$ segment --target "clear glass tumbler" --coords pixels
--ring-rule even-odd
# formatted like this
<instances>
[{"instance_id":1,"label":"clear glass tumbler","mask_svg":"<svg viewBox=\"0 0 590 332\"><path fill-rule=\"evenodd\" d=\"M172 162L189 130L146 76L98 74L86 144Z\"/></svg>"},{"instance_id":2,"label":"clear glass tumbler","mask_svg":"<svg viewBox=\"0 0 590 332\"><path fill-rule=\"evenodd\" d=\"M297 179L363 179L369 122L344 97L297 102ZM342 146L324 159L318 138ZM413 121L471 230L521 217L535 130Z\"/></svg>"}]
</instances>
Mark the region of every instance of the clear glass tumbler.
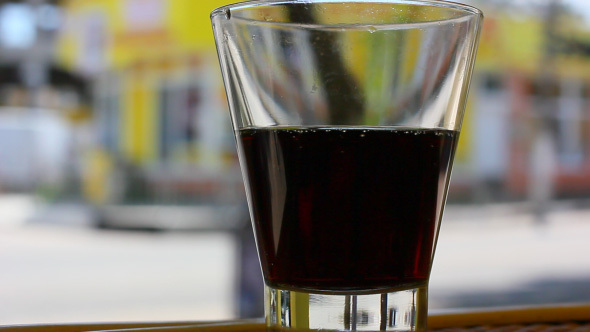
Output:
<instances>
[{"instance_id":1,"label":"clear glass tumbler","mask_svg":"<svg viewBox=\"0 0 590 332\"><path fill-rule=\"evenodd\" d=\"M459 134L483 16L479 10L468 6L440 1L404 0L273 0L247 2L217 8L211 16L256 238L266 288L265 303L266 322L271 329L287 329L357 331L423 331L426 327L428 283L439 226L446 197L453 157Z\"/></svg>"}]
</instances>

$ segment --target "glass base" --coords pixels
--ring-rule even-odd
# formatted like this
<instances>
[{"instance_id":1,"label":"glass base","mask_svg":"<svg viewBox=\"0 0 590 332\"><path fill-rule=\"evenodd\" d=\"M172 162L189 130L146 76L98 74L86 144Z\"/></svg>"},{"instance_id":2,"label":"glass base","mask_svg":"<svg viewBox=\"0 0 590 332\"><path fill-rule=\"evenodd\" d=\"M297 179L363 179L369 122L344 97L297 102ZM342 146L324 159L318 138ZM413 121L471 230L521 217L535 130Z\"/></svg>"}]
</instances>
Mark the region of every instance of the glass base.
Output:
<instances>
[{"instance_id":1,"label":"glass base","mask_svg":"<svg viewBox=\"0 0 590 332\"><path fill-rule=\"evenodd\" d=\"M279 289L265 286L265 315L267 325L271 331L277 331L293 329L310 330L355 331L426 331L427 309L427 284L415 288L392 291L381 293L313 293L305 291L296 291Z\"/></svg>"}]
</instances>

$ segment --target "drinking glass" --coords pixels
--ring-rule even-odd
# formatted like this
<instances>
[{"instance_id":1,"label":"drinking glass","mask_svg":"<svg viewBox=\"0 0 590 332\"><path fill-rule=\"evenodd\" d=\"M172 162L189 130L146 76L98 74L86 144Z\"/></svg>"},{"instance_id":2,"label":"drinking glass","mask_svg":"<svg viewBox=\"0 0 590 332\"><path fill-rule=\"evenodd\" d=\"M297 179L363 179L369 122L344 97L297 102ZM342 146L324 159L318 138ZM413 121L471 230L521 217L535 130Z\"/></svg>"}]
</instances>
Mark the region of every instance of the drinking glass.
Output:
<instances>
[{"instance_id":1,"label":"drinking glass","mask_svg":"<svg viewBox=\"0 0 590 332\"><path fill-rule=\"evenodd\" d=\"M483 16L479 10L468 6L440 1L404 0L272 0L246 2L220 7L212 12L211 17L265 284L265 316L269 329L287 329L357 331L420 331L426 328L428 283L439 226L446 198L453 158L460 130Z\"/></svg>"}]
</instances>

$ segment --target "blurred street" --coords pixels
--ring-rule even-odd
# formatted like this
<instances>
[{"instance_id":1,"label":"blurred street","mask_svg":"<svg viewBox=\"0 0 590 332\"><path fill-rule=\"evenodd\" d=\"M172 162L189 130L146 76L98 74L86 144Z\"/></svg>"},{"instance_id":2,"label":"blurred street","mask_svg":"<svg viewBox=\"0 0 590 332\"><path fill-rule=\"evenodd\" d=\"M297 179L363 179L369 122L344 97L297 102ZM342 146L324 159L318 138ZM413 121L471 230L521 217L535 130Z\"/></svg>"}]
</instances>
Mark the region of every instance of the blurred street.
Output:
<instances>
[{"instance_id":1,"label":"blurred street","mask_svg":"<svg viewBox=\"0 0 590 332\"><path fill-rule=\"evenodd\" d=\"M187 319L208 320L234 317L234 277L235 244L231 235L211 232L197 233L166 233L96 230L83 219L84 213L72 211L64 222L57 220L25 222L22 215L0 218L0 314L0 324L15 324L84 321L173 320ZM25 198L11 198L12 203L24 208L28 205Z\"/></svg>"},{"instance_id":2,"label":"blurred street","mask_svg":"<svg viewBox=\"0 0 590 332\"><path fill-rule=\"evenodd\" d=\"M467 207L451 206L446 210L440 234L431 277L430 308L437 309L517 305L590 301L590 262L588 258L590 231L590 207L576 207L571 203L549 203L549 211L545 223L540 224L530 212L527 205L497 205Z\"/></svg>"},{"instance_id":3,"label":"blurred street","mask_svg":"<svg viewBox=\"0 0 590 332\"><path fill-rule=\"evenodd\" d=\"M70 213L69 220L26 221L27 213L15 214L0 219L0 324L16 324L80 321L197 320L231 318L236 316L235 283L237 248L232 234L219 232L144 232L96 230L83 217L84 213ZM442 228L431 281L431 309L500 305L534 304L536 293L540 303L590 301L590 262L587 257L590 234L590 208L573 208L570 204L554 204L544 225L535 224L525 205L449 206ZM36 209L26 197L13 197L7 201L32 212Z\"/></svg>"}]
</instances>

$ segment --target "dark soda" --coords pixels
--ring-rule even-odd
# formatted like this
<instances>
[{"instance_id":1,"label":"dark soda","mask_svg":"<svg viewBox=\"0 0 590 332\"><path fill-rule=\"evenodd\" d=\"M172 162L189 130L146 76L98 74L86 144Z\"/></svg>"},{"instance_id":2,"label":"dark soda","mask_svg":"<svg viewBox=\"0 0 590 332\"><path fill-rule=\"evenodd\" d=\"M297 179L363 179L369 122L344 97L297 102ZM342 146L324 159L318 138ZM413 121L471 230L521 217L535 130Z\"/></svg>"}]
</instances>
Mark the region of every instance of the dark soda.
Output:
<instances>
[{"instance_id":1,"label":"dark soda","mask_svg":"<svg viewBox=\"0 0 590 332\"><path fill-rule=\"evenodd\" d=\"M446 194L450 171L458 133L450 130L405 128L291 127L241 129L238 133L238 141L260 258L267 285L278 288L335 292L397 289L426 283L428 279L438 227Z\"/></svg>"}]
</instances>

